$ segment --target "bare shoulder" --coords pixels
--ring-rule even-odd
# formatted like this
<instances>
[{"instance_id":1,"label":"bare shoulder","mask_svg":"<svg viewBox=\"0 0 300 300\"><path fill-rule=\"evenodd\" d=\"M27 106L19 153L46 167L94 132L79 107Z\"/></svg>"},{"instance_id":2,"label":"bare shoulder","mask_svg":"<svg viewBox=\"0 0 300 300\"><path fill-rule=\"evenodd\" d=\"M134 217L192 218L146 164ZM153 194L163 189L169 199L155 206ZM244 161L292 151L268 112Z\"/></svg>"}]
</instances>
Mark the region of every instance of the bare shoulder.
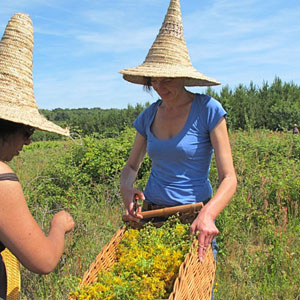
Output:
<instances>
[{"instance_id":1,"label":"bare shoulder","mask_svg":"<svg viewBox=\"0 0 300 300\"><path fill-rule=\"evenodd\" d=\"M17 194L23 195L23 192L21 187L19 181L15 180L11 180L7 179L9 180L0 180L0 200L3 205L3 201L8 201L6 200L10 199L11 195L19 195ZM1 161L0 162L0 175L3 174L9 173L11 174L15 174L13 170L5 163Z\"/></svg>"},{"instance_id":2,"label":"bare shoulder","mask_svg":"<svg viewBox=\"0 0 300 300\"><path fill-rule=\"evenodd\" d=\"M7 173L14 173L10 167L5 163L1 161L0 162L0 174Z\"/></svg>"}]
</instances>

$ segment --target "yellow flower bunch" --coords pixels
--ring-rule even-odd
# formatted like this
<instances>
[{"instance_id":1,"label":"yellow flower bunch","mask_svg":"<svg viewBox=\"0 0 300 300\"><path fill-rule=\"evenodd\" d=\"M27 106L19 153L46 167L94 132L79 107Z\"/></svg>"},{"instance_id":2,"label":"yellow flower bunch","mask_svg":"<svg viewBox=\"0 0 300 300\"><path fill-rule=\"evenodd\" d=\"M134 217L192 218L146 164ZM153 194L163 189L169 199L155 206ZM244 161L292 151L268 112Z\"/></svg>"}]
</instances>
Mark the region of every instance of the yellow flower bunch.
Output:
<instances>
[{"instance_id":1,"label":"yellow flower bunch","mask_svg":"<svg viewBox=\"0 0 300 300\"><path fill-rule=\"evenodd\" d=\"M170 217L159 229L149 222L140 230L134 229L127 229L117 249L117 260L110 270L99 273L97 282L72 294L73 299L129 300L150 300L167 298L172 291L174 282L178 274L178 270L190 248L192 240L189 234L189 224L182 224L177 217Z\"/></svg>"}]
</instances>

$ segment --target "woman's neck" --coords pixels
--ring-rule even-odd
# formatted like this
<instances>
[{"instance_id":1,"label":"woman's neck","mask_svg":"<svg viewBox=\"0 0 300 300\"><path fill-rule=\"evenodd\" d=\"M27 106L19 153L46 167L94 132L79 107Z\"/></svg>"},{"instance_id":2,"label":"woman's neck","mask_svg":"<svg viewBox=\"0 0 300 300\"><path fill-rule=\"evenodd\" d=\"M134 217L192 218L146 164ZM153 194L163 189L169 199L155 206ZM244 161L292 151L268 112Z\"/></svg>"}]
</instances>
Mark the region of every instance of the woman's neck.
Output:
<instances>
[{"instance_id":1,"label":"woman's neck","mask_svg":"<svg viewBox=\"0 0 300 300\"><path fill-rule=\"evenodd\" d=\"M173 98L162 99L162 102L161 107L167 108L178 108L186 105L191 103L193 101L194 97L195 94L186 90L187 89L183 89L182 93L178 94L177 97Z\"/></svg>"}]
</instances>

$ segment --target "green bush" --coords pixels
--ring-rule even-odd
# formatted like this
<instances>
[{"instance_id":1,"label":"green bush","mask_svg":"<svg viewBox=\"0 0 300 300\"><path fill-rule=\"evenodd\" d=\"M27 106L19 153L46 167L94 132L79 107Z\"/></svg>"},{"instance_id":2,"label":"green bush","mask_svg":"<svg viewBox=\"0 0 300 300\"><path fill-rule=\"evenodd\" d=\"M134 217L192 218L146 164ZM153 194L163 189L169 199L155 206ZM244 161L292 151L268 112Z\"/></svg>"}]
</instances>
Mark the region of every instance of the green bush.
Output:
<instances>
[{"instance_id":1,"label":"green bush","mask_svg":"<svg viewBox=\"0 0 300 300\"><path fill-rule=\"evenodd\" d=\"M300 137L286 132L252 131L237 131L230 134L234 162L238 179L238 189L230 204L216 220L220 233L217 240L220 246L216 279L215 299L276 299L293 300L300 296L300 275L299 271L300 259L300 230L299 211L300 189L299 183L300 173ZM127 129L114 138L99 139L89 136L81 140L67 141L39 142L24 148L24 152L10 163L19 176L31 211L43 229L47 230L51 216L60 209L68 209L76 221L75 231L67 236L66 249L60 263L54 272L46 276L39 276L22 269L22 291L24 299L66 299L68 293L78 285L78 281L104 245L122 223L121 216L124 210L119 191L119 180L120 172L128 157L135 134L134 129ZM151 168L151 161L147 156L138 175L137 186L143 190ZM218 185L217 170L213 159L210 179L216 191Z\"/></svg>"}]
</instances>

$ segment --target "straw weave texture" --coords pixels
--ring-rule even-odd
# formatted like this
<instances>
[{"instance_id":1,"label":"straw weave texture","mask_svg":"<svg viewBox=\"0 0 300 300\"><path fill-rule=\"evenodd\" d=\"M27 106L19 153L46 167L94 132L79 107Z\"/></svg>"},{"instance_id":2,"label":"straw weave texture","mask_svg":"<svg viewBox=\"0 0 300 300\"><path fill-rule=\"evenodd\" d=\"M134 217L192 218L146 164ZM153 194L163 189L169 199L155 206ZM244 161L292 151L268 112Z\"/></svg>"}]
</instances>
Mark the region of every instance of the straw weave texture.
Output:
<instances>
[{"instance_id":1,"label":"straw weave texture","mask_svg":"<svg viewBox=\"0 0 300 300\"><path fill-rule=\"evenodd\" d=\"M195 240L191 247L191 248L184 261L180 267L178 276L175 281L173 290L168 299L169 300L211 300L212 289L216 270L216 263L214 259L211 247L208 248L205 258L204 263L201 263L198 258L197 249L198 242ZM105 270L109 270L113 265L116 262L117 256L116 257L117 248L123 237L127 227L122 227L117 231L108 244L106 244L84 275L79 287L88 286L97 281L97 276L100 271ZM71 296L68 300L72 300Z\"/></svg>"},{"instance_id":2,"label":"straw weave texture","mask_svg":"<svg viewBox=\"0 0 300 300\"><path fill-rule=\"evenodd\" d=\"M140 65L134 68L128 68L120 71L124 79L130 82L140 84L145 84L145 77L170 77L172 78L181 77L185 79L184 86L211 86L221 84L213 78L210 78L197 71L192 65L185 40L180 5L180 0L171 0L166 16L157 36L146 57L145 61Z\"/></svg>"},{"instance_id":3,"label":"straw weave texture","mask_svg":"<svg viewBox=\"0 0 300 300\"><path fill-rule=\"evenodd\" d=\"M199 241L195 240L192 246L190 251L186 257L183 263L180 267L178 276L175 281L173 291L170 296L168 300L210 300L212 295L212 289L213 287L216 269L216 263L212 252L211 245L207 250L207 251L203 264L199 261L197 249Z\"/></svg>"},{"instance_id":4,"label":"straw weave texture","mask_svg":"<svg viewBox=\"0 0 300 300\"><path fill-rule=\"evenodd\" d=\"M20 299L21 282L20 275L20 267L19 262L15 256L6 248L5 250L1 252L2 257L6 268L7 278L7 300L16 300Z\"/></svg>"},{"instance_id":5,"label":"straw weave texture","mask_svg":"<svg viewBox=\"0 0 300 300\"><path fill-rule=\"evenodd\" d=\"M63 129L57 125L49 121L39 113L37 105L34 97L32 72L33 66L33 27L31 19L28 15L21 13L16 13L10 20L7 25L0 43L0 118L10 121L27 125L46 131L60 134L68 136L70 131Z\"/></svg>"}]
</instances>

